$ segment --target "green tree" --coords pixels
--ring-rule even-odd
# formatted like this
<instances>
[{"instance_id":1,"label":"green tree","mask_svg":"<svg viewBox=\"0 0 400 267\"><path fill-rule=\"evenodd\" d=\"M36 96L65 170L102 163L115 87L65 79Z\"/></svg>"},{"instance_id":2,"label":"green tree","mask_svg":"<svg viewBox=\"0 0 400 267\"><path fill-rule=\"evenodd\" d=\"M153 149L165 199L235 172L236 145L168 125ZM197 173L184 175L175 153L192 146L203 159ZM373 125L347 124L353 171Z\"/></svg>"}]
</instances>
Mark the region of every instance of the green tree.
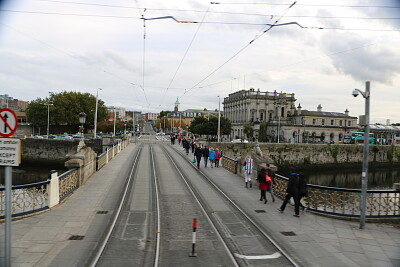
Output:
<instances>
[{"instance_id":1,"label":"green tree","mask_svg":"<svg viewBox=\"0 0 400 267\"><path fill-rule=\"evenodd\" d=\"M210 118L208 119L204 117L200 116L194 118L191 123L190 127L190 131L195 134L204 135L210 135L215 136L217 135L218 123L218 117L214 116L210 116ZM221 135L225 135L230 134L231 130L231 123L228 118L222 117L221 118L220 124L221 126Z\"/></svg>"},{"instance_id":2,"label":"green tree","mask_svg":"<svg viewBox=\"0 0 400 267\"><path fill-rule=\"evenodd\" d=\"M245 135L247 138L248 139L252 139L253 135L253 126L249 123L245 123L243 126L243 131Z\"/></svg>"},{"instance_id":3,"label":"green tree","mask_svg":"<svg viewBox=\"0 0 400 267\"><path fill-rule=\"evenodd\" d=\"M167 117L165 116L162 117L158 119L157 118L156 124L155 124L158 129L163 129L164 132L171 128L170 122L169 122ZM164 130L164 126L165 124L165 128Z\"/></svg>"},{"instance_id":4,"label":"green tree","mask_svg":"<svg viewBox=\"0 0 400 267\"><path fill-rule=\"evenodd\" d=\"M33 123L35 125L41 126L47 124L47 103L51 103L50 110L50 124L67 125L79 125L79 113L82 112L86 113L87 117L86 118L85 129L94 127L94 117L96 102L96 97L88 93L70 92L64 91L60 93L52 93L49 98L43 99L39 98L30 102L26 112L27 112L28 121ZM105 120L107 112L107 109L102 100L98 100L98 121L100 122Z\"/></svg>"},{"instance_id":5,"label":"green tree","mask_svg":"<svg viewBox=\"0 0 400 267\"><path fill-rule=\"evenodd\" d=\"M259 137L259 141L262 142L267 142L267 126L265 122L261 122L260 124Z\"/></svg>"},{"instance_id":6,"label":"green tree","mask_svg":"<svg viewBox=\"0 0 400 267\"><path fill-rule=\"evenodd\" d=\"M161 111L158 117L158 118L162 118L165 117L170 113L172 112L170 111Z\"/></svg>"}]
</instances>

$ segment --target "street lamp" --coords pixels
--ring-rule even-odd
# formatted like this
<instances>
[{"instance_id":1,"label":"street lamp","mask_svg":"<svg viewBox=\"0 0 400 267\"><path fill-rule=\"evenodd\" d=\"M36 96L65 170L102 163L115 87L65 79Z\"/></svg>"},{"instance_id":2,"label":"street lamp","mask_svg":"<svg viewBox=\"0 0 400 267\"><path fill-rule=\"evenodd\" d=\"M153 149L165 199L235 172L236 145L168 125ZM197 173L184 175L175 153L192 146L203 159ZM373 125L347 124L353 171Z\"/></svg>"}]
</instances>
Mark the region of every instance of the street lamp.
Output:
<instances>
[{"instance_id":1,"label":"street lamp","mask_svg":"<svg viewBox=\"0 0 400 267\"><path fill-rule=\"evenodd\" d=\"M98 88L96 94L96 102L95 109L94 124L94 138L96 138L97 126L97 120L98 104L98 90L103 90L100 88Z\"/></svg>"},{"instance_id":2,"label":"street lamp","mask_svg":"<svg viewBox=\"0 0 400 267\"><path fill-rule=\"evenodd\" d=\"M44 104L48 106L48 111L47 126L47 139L49 139L49 128L50 118L49 113L50 115L50 111L49 107L54 105L50 103L48 103Z\"/></svg>"},{"instance_id":3,"label":"street lamp","mask_svg":"<svg viewBox=\"0 0 400 267\"><path fill-rule=\"evenodd\" d=\"M220 124L220 116L221 118L220 109L220 96L218 95L219 102L218 111L218 131L217 129L218 142L222 141L221 140L220 133L220 127L221 129Z\"/></svg>"},{"instance_id":4,"label":"street lamp","mask_svg":"<svg viewBox=\"0 0 400 267\"><path fill-rule=\"evenodd\" d=\"M80 127L81 129L80 128L81 132L81 137L83 140L83 132L84 128L83 124L84 126L86 119L86 114L83 112L82 111L79 115L79 121L81 125Z\"/></svg>"},{"instance_id":5,"label":"street lamp","mask_svg":"<svg viewBox=\"0 0 400 267\"><path fill-rule=\"evenodd\" d=\"M365 92L358 89L354 89L352 93L353 96L356 97L360 94L365 98L365 115L360 117L360 125L364 127L364 139L363 154L362 175L361 187L360 210L360 229L364 229L365 225L366 209L367 191L368 181L368 167L369 145L369 135L370 129L369 125L370 107L370 82L366 80L366 88Z\"/></svg>"}]
</instances>

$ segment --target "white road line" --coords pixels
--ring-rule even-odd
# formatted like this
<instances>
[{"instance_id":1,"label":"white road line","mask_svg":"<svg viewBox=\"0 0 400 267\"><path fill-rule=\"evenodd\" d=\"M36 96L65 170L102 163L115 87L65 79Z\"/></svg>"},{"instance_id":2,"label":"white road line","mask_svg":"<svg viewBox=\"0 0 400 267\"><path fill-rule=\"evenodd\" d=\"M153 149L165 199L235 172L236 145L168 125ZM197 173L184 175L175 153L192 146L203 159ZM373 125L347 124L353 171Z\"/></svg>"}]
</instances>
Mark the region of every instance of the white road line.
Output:
<instances>
[{"instance_id":1,"label":"white road line","mask_svg":"<svg viewBox=\"0 0 400 267\"><path fill-rule=\"evenodd\" d=\"M283 255L279 252L277 252L270 255L266 255L252 256L248 256L235 253L234 254L235 257L245 259L251 260L260 259L273 259L281 257Z\"/></svg>"}]
</instances>

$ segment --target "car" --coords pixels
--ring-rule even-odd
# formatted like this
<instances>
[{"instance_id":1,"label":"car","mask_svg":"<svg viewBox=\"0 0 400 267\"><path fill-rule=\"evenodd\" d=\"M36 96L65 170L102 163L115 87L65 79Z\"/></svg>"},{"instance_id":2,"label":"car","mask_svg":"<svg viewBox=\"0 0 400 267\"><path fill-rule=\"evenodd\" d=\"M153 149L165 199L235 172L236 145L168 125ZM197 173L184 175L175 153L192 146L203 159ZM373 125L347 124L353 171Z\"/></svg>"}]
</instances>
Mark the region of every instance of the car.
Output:
<instances>
[{"instance_id":1,"label":"car","mask_svg":"<svg viewBox=\"0 0 400 267\"><path fill-rule=\"evenodd\" d=\"M71 140L74 138L68 135L62 135L60 136L59 136L55 139L64 140Z\"/></svg>"},{"instance_id":2,"label":"car","mask_svg":"<svg viewBox=\"0 0 400 267\"><path fill-rule=\"evenodd\" d=\"M71 136L74 138L81 138L81 134L79 133L77 133Z\"/></svg>"},{"instance_id":3,"label":"car","mask_svg":"<svg viewBox=\"0 0 400 267\"><path fill-rule=\"evenodd\" d=\"M230 142L235 143L249 143L249 141L245 139L234 139Z\"/></svg>"}]
</instances>

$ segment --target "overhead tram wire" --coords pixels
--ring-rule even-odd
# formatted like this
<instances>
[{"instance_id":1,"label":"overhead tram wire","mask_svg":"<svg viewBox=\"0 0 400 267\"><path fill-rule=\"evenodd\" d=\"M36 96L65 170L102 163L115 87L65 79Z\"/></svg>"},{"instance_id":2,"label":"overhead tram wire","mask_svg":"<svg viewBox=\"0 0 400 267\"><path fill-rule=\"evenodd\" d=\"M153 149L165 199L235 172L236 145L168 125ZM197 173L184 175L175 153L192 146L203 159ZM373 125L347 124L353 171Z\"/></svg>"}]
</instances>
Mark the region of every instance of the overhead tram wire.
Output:
<instances>
[{"instance_id":1,"label":"overhead tram wire","mask_svg":"<svg viewBox=\"0 0 400 267\"><path fill-rule=\"evenodd\" d=\"M131 85L137 85L113 73L99 67L95 65L91 64L84 60L79 55L68 52L61 49L53 46L48 43L41 40L35 37L33 37L17 29L5 24L0 22L0 26L1 25L18 33L24 36L52 49L58 52L74 59L82 63L82 62L94 68L95 68L99 71L106 73L111 76L112 76L117 79L127 83ZM136 94L135 90L134 93Z\"/></svg>"},{"instance_id":2,"label":"overhead tram wire","mask_svg":"<svg viewBox=\"0 0 400 267\"><path fill-rule=\"evenodd\" d=\"M259 35L255 37L246 45L237 52L222 64L214 70L204 78L192 87L190 89L186 90L185 91L181 97L182 97L210 77L225 65L233 59L242 52L255 41L272 29L274 27L284 25L295 24L300 25L296 22L294 22L279 24L278 23L281 18L281 16L277 18L277 20L272 24L268 24L269 27L265 30ZM297 1L294 1L283 13L282 15L284 15L295 5Z\"/></svg>"},{"instance_id":3,"label":"overhead tram wire","mask_svg":"<svg viewBox=\"0 0 400 267\"><path fill-rule=\"evenodd\" d=\"M208 8L203 17L202 20L197 28L197 29L191 40L189 45L186 50L172 78L167 88L166 89L161 101L160 106L162 105L166 95L174 80L178 72L190 49L197 35L208 12L210 8Z\"/></svg>"},{"instance_id":4,"label":"overhead tram wire","mask_svg":"<svg viewBox=\"0 0 400 267\"><path fill-rule=\"evenodd\" d=\"M298 6L322 7L334 7L355 8L400 8L400 6L383 6L363 5L343 5L325 4L327 5L321 4L298 4ZM224 5L263 5L280 6L289 5L289 3L272 3L252 2L241 3L239 2L211 2L211 4Z\"/></svg>"}]
</instances>

